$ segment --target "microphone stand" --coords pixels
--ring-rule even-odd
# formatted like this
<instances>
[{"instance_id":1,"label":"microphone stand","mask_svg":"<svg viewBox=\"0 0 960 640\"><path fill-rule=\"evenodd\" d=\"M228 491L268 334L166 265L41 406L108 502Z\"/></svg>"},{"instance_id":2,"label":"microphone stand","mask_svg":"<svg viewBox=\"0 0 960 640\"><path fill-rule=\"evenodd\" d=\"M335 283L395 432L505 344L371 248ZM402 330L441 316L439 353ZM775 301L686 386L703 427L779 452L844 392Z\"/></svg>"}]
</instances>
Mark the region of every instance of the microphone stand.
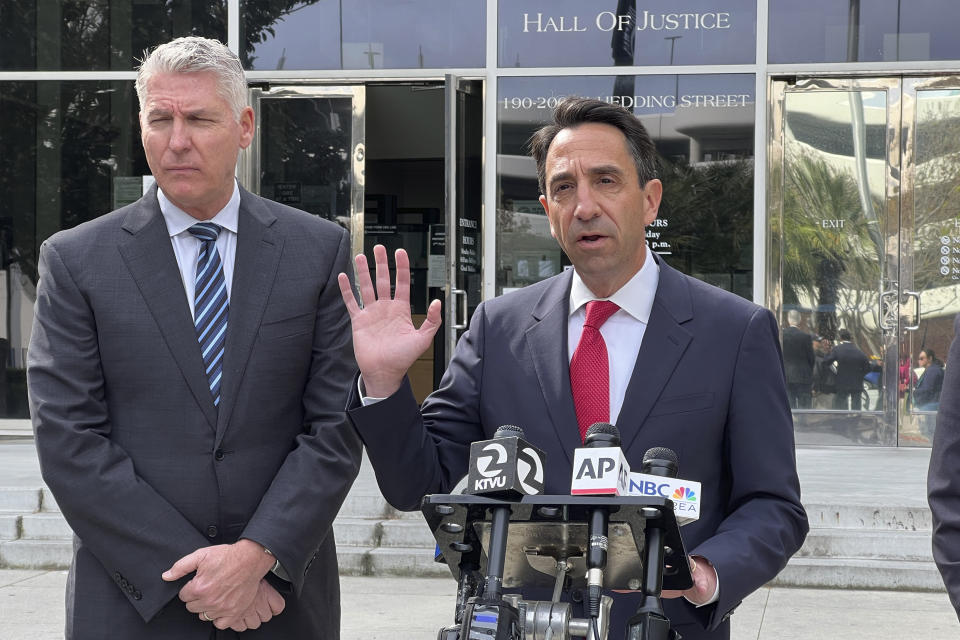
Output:
<instances>
[{"instance_id":1,"label":"microphone stand","mask_svg":"<svg viewBox=\"0 0 960 640\"><path fill-rule=\"evenodd\" d=\"M681 636L671 628L670 622L663 610L660 597L662 585L664 549L664 533L659 510L644 507L645 523L645 541L643 568L642 600L635 613L628 621L627 640L680 640Z\"/></svg>"}]
</instances>

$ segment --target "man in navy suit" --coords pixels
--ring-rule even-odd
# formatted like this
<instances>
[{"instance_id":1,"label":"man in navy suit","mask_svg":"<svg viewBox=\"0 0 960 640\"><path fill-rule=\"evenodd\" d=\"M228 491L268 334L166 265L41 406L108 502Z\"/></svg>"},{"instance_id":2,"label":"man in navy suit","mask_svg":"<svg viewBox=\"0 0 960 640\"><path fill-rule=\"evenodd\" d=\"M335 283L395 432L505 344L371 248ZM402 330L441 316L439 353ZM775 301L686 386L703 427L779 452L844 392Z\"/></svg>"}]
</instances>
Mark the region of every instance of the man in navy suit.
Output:
<instances>
[{"instance_id":1,"label":"man in navy suit","mask_svg":"<svg viewBox=\"0 0 960 640\"><path fill-rule=\"evenodd\" d=\"M418 355L428 346L440 323L440 303L434 300L420 329L412 325L409 308L409 263L402 249L396 252L396 295L391 299L386 249L375 247L376 283L371 282L365 256L356 257L364 309L360 309L344 274L340 275L341 291L350 314L361 379L348 410L365 443L385 498L400 509L416 509L423 494L448 492L467 471L469 443L489 438L503 424L517 424L546 455L546 494L568 494L573 450L581 445L580 403L571 384L571 366L586 318L585 307L596 301L610 301L620 307L599 327L609 358L609 405L602 408L622 434L622 446L631 465L639 469L643 453L652 446L668 446L679 455L680 476L703 483L701 518L681 531L694 562L694 587L683 592L665 592L665 612L686 640L729 638L729 615L744 597L774 577L802 543L808 528L796 474L793 432L775 320L770 312L743 299L679 273L645 248L645 227L655 219L661 198L654 145L638 120L627 110L597 100L567 99L555 110L554 121L531 139L545 211L553 234L576 268L522 290L482 302L458 345L439 388L418 409L405 374ZM615 594L610 638L621 638L639 600L637 594Z\"/></svg>"}]
</instances>

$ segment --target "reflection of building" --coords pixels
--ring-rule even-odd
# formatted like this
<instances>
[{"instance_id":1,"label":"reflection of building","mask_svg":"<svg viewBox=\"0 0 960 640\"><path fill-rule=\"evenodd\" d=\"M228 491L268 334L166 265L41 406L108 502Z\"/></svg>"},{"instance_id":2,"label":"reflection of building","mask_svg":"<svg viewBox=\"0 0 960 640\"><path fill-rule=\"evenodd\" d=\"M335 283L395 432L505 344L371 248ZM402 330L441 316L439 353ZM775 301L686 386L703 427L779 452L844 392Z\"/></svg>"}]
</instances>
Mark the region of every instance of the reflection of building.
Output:
<instances>
[{"instance_id":1,"label":"reflection of building","mask_svg":"<svg viewBox=\"0 0 960 640\"><path fill-rule=\"evenodd\" d=\"M949 318L959 310L960 201L955 188L960 169L960 82L943 71L960 59L960 43L951 31L960 19L960 6L942 2L929 16L917 7L864 14L853 30L834 1L769 2L768 19L758 24L756 0L729 0L721 10L704 0L677 0L670 10L697 17L671 22L650 6L639 10L646 22L620 32L616 9L631 2L500 0L344 0L340 2L146 3L82 0L71 5L88 20L76 21L59 5L27 0L12 3L24 19L0 22L0 200L6 292L3 310L10 379L20 375L29 330L37 248L45 237L128 201L147 169L139 145L132 81L138 52L174 35L197 33L227 40L239 52L258 95L262 127L253 151L245 156L244 186L268 185L272 192L352 228L355 248L373 240L419 247L415 274L416 306L445 291L437 283L468 292L453 325L480 300L553 274L566 265L539 207L535 169L523 145L560 97L573 94L601 97L629 106L648 127L662 156L666 196L659 225L649 228L648 240L672 265L776 309L806 309L817 332L849 326L880 363L914 356L924 343L943 355L952 336ZM877 443L897 444L897 428L913 428L886 389L892 379L885 368L878 416L869 419ZM818 416L817 435L806 436L806 417L798 414L800 440L848 442L836 416ZM910 11L910 33L897 34L898 12ZM438 370L451 343L434 345ZM456 120L449 122L448 97L458 106ZM425 249L430 228L437 244ZM441 242L451 223L458 232Z\"/></svg>"}]
</instances>

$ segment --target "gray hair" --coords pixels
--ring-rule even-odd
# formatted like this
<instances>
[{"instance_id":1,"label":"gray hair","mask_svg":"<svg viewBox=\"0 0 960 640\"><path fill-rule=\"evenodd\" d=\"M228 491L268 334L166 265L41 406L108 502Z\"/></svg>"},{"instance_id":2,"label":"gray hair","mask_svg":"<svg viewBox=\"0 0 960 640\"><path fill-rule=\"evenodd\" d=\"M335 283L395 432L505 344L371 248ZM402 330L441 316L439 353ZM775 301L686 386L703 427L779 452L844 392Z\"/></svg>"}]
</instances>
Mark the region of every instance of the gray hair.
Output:
<instances>
[{"instance_id":1,"label":"gray hair","mask_svg":"<svg viewBox=\"0 0 960 640\"><path fill-rule=\"evenodd\" d=\"M178 38L144 53L144 57L138 70L135 86L141 111L146 100L148 83L156 74L167 73L190 73L209 72L216 77L218 94L228 103L238 121L244 108L248 105L246 80L239 58L223 44L217 40L200 37L191 36Z\"/></svg>"},{"instance_id":2,"label":"gray hair","mask_svg":"<svg viewBox=\"0 0 960 640\"><path fill-rule=\"evenodd\" d=\"M788 310L787 315L788 324L792 326L798 326L801 320L801 315L799 311L795 309L790 309L792 310Z\"/></svg>"}]
</instances>

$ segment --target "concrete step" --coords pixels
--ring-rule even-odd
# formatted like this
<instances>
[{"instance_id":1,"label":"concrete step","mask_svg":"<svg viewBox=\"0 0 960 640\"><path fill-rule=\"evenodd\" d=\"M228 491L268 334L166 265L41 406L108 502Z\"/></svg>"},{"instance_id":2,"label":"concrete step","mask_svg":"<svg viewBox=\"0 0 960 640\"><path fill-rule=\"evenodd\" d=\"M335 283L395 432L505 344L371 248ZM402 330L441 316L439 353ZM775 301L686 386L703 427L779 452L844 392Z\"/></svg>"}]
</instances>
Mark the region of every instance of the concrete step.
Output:
<instances>
[{"instance_id":1,"label":"concrete step","mask_svg":"<svg viewBox=\"0 0 960 640\"><path fill-rule=\"evenodd\" d=\"M73 532L60 512L42 512L22 516L21 538L29 540L72 540Z\"/></svg>"},{"instance_id":2,"label":"concrete step","mask_svg":"<svg viewBox=\"0 0 960 640\"><path fill-rule=\"evenodd\" d=\"M9 513L7 514L0 514L0 541L7 540L14 540L20 538L20 529L21 515Z\"/></svg>"},{"instance_id":3,"label":"concrete step","mask_svg":"<svg viewBox=\"0 0 960 640\"><path fill-rule=\"evenodd\" d=\"M338 545L337 551L340 575L361 576L437 577L451 577L450 569L444 564L434 562L434 548L375 547L343 546Z\"/></svg>"},{"instance_id":4,"label":"concrete step","mask_svg":"<svg viewBox=\"0 0 960 640\"><path fill-rule=\"evenodd\" d=\"M929 531L907 531L817 528L811 530L797 555L801 557L824 558L852 558L897 560L923 562L932 562L931 535Z\"/></svg>"},{"instance_id":5,"label":"concrete step","mask_svg":"<svg viewBox=\"0 0 960 640\"><path fill-rule=\"evenodd\" d=\"M383 520L372 518L346 518L338 516L334 522L334 533L338 548L343 547L373 548L379 545L382 534L380 524Z\"/></svg>"},{"instance_id":6,"label":"concrete step","mask_svg":"<svg viewBox=\"0 0 960 640\"><path fill-rule=\"evenodd\" d=\"M408 547L433 549L435 545L434 538L424 520L402 519L383 520L372 518L348 518L338 517L333 524L338 545L368 547Z\"/></svg>"},{"instance_id":7,"label":"concrete step","mask_svg":"<svg viewBox=\"0 0 960 640\"><path fill-rule=\"evenodd\" d=\"M54 512L59 513L60 509L51 491L47 487L43 487L42 491L41 506L41 511L48 512Z\"/></svg>"},{"instance_id":8,"label":"concrete step","mask_svg":"<svg viewBox=\"0 0 960 640\"><path fill-rule=\"evenodd\" d=\"M369 551L371 575L387 575L409 577L451 577L451 572L447 565L435 562L434 546L428 549L422 548L405 548L399 547L391 548L381 547Z\"/></svg>"},{"instance_id":9,"label":"concrete step","mask_svg":"<svg viewBox=\"0 0 960 640\"><path fill-rule=\"evenodd\" d=\"M882 506L862 504L822 503L805 504L804 506L807 513L811 528L831 528L918 531L932 531L932 517L929 507L924 503L899 506Z\"/></svg>"},{"instance_id":10,"label":"concrete step","mask_svg":"<svg viewBox=\"0 0 960 640\"><path fill-rule=\"evenodd\" d=\"M58 570L68 568L72 558L72 542L64 540L16 540L0 542L0 567L5 568Z\"/></svg>"},{"instance_id":11,"label":"concrete step","mask_svg":"<svg viewBox=\"0 0 960 640\"><path fill-rule=\"evenodd\" d=\"M771 584L775 586L788 586L792 587L920 591L944 591L944 585L934 563L854 558L814 558L795 556Z\"/></svg>"},{"instance_id":12,"label":"concrete step","mask_svg":"<svg viewBox=\"0 0 960 640\"><path fill-rule=\"evenodd\" d=\"M417 520L398 520L382 521L381 526L382 534L380 542L380 547L395 548L418 548L429 549L432 553L436 545L435 539L427 524L422 517Z\"/></svg>"},{"instance_id":13,"label":"concrete step","mask_svg":"<svg viewBox=\"0 0 960 640\"><path fill-rule=\"evenodd\" d=\"M35 487L0 487L0 512L32 513L40 510L41 502L41 490Z\"/></svg>"}]
</instances>

